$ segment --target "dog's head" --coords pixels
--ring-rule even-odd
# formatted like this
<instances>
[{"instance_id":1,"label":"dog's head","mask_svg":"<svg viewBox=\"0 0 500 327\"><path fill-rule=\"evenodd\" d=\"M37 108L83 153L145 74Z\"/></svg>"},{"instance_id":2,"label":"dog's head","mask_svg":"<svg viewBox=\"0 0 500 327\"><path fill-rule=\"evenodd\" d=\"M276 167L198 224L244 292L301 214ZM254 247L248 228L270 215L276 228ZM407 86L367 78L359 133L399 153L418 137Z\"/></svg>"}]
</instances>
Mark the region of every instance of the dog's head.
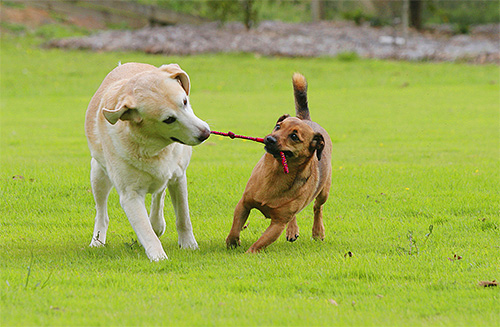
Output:
<instances>
[{"instance_id":1,"label":"dog's head","mask_svg":"<svg viewBox=\"0 0 500 327\"><path fill-rule=\"evenodd\" d=\"M162 65L160 68L144 72L137 75L117 86L119 90L114 94L119 94L113 102L114 108L105 107L102 112L109 123L114 124L120 121L128 122L131 128L139 132L146 137L156 139L166 145L175 142L190 145L200 144L210 136L210 130L208 124L197 117L194 113L189 102L190 81L188 75L176 64Z\"/></svg>"},{"instance_id":2,"label":"dog's head","mask_svg":"<svg viewBox=\"0 0 500 327\"><path fill-rule=\"evenodd\" d=\"M325 144L323 136L319 133L315 133L312 128L303 121L297 118L284 115L278 119L278 120L272 133L268 135L264 138L265 150L276 158L280 159L280 152L284 153L289 163L295 162L299 164L306 161L315 154L318 160L321 160L321 155Z\"/></svg>"}]
</instances>

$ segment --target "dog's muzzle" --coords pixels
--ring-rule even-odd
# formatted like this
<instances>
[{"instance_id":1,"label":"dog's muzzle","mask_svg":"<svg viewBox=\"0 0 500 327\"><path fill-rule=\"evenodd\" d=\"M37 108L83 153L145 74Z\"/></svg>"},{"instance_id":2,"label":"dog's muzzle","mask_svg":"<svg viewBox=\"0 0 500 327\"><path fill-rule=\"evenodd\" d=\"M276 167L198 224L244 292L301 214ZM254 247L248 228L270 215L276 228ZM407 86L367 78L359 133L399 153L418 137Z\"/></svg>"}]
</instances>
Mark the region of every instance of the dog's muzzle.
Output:
<instances>
[{"instance_id":1,"label":"dog's muzzle","mask_svg":"<svg viewBox=\"0 0 500 327\"><path fill-rule=\"evenodd\" d=\"M269 136L266 136L264 140L264 144L267 146L274 146L278 143L277 142L276 138L271 135L267 135Z\"/></svg>"},{"instance_id":2,"label":"dog's muzzle","mask_svg":"<svg viewBox=\"0 0 500 327\"><path fill-rule=\"evenodd\" d=\"M280 158L280 151L278 147L278 143L276 138L274 136L270 135L269 135L264 138L265 150L276 158Z\"/></svg>"},{"instance_id":3,"label":"dog's muzzle","mask_svg":"<svg viewBox=\"0 0 500 327\"><path fill-rule=\"evenodd\" d=\"M294 156L293 152L287 150L283 150L279 148L277 139L273 136L269 135L264 138L265 150L270 154L274 156L277 160L281 160L281 154L279 153L283 152L283 153L287 159L291 158Z\"/></svg>"},{"instance_id":4,"label":"dog's muzzle","mask_svg":"<svg viewBox=\"0 0 500 327\"><path fill-rule=\"evenodd\" d=\"M209 129L204 129L200 134L198 138L199 141L202 142L209 138L211 134Z\"/></svg>"}]
</instances>

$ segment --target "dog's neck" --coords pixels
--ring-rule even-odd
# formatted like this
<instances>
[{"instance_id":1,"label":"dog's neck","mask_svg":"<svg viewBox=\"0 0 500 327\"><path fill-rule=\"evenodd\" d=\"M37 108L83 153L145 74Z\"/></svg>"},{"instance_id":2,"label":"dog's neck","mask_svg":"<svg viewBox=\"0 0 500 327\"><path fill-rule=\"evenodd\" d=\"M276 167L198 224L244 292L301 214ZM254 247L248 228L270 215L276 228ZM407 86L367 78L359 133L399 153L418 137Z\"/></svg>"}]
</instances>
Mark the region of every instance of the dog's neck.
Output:
<instances>
[{"instance_id":1,"label":"dog's neck","mask_svg":"<svg viewBox=\"0 0 500 327\"><path fill-rule=\"evenodd\" d=\"M163 153L168 152L168 146L176 142L167 139L161 138L153 138L149 135L144 135L142 130L133 125L133 123L129 123L125 130L129 130L120 136L128 140L123 144L129 144L129 149L130 153L139 159L143 160L152 159L156 158L162 155Z\"/></svg>"},{"instance_id":2,"label":"dog's neck","mask_svg":"<svg viewBox=\"0 0 500 327\"><path fill-rule=\"evenodd\" d=\"M311 176L318 170L318 163L314 156L314 155L301 162L298 162L292 159L287 160L289 171L288 175L284 173L283 168L281 161L277 160L275 157L268 153L266 153L266 160L272 169L271 170L272 174L279 177L280 179L284 179L293 185L296 184L303 184L308 181Z\"/></svg>"}]
</instances>

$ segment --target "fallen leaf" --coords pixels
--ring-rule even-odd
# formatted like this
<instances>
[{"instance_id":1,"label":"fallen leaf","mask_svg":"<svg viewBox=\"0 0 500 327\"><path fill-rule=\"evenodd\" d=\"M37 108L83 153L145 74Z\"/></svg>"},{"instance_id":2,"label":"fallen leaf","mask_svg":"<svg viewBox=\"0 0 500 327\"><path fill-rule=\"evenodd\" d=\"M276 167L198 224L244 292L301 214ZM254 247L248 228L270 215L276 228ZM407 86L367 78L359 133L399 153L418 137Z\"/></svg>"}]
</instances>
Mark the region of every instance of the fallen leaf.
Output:
<instances>
[{"instance_id":1,"label":"fallen leaf","mask_svg":"<svg viewBox=\"0 0 500 327\"><path fill-rule=\"evenodd\" d=\"M453 258L448 258L448 260L452 261L459 260L460 260L464 257L454 254Z\"/></svg>"},{"instance_id":2,"label":"fallen leaf","mask_svg":"<svg viewBox=\"0 0 500 327\"><path fill-rule=\"evenodd\" d=\"M335 300L331 299L328 300L329 303L334 305L337 306L338 306L338 304Z\"/></svg>"},{"instance_id":3,"label":"fallen leaf","mask_svg":"<svg viewBox=\"0 0 500 327\"><path fill-rule=\"evenodd\" d=\"M481 287L491 287L498 286L500 283L495 280L491 281L480 281L478 285Z\"/></svg>"},{"instance_id":4,"label":"fallen leaf","mask_svg":"<svg viewBox=\"0 0 500 327\"><path fill-rule=\"evenodd\" d=\"M25 179L24 176L20 175L16 175L11 178L14 180L23 180Z\"/></svg>"},{"instance_id":5,"label":"fallen leaf","mask_svg":"<svg viewBox=\"0 0 500 327\"><path fill-rule=\"evenodd\" d=\"M347 256L352 257L353 255L354 254L350 251L348 251L348 252L344 254L345 259Z\"/></svg>"}]
</instances>

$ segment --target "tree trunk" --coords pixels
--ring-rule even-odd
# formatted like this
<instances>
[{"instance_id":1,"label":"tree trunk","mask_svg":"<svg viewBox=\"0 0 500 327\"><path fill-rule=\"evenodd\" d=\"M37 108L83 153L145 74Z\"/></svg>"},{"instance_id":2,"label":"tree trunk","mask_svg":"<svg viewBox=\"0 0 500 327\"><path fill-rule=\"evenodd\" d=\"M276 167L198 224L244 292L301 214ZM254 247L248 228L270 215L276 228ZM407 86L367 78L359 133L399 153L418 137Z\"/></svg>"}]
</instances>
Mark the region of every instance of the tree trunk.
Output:
<instances>
[{"instance_id":1,"label":"tree trunk","mask_svg":"<svg viewBox=\"0 0 500 327\"><path fill-rule=\"evenodd\" d=\"M243 1L244 15L244 24L247 30L250 30L254 22L254 10L253 6L254 4L254 0L245 0Z\"/></svg>"},{"instance_id":2,"label":"tree trunk","mask_svg":"<svg viewBox=\"0 0 500 327\"><path fill-rule=\"evenodd\" d=\"M408 38L408 34L409 20L408 22L409 14L409 4L410 0L403 0L402 13L402 20L401 20L403 31L403 37L405 40L406 43Z\"/></svg>"},{"instance_id":3,"label":"tree trunk","mask_svg":"<svg viewBox=\"0 0 500 327\"><path fill-rule=\"evenodd\" d=\"M312 20L313 22L317 22L324 18L323 11L323 4L321 0L311 0L311 8Z\"/></svg>"},{"instance_id":4,"label":"tree trunk","mask_svg":"<svg viewBox=\"0 0 500 327\"><path fill-rule=\"evenodd\" d=\"M421 30L422 28L422 18L423 0L410 0L410 25L417 29L417 30Z\"/></svg>"}]
</instances>

